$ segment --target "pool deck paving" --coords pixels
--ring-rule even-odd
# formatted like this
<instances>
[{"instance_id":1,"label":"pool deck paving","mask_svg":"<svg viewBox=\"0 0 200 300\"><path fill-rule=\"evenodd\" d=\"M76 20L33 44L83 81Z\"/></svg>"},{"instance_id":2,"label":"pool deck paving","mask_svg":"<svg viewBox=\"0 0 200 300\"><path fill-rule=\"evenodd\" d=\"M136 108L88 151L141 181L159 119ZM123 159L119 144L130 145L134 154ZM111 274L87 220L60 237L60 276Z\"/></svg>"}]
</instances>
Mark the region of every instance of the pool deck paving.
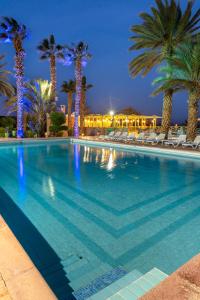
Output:
<instances>
[{"instance_id":1,"label":"pool deck paving","mask_svg":"<svg viewBox=\"0 0 200 300\"><path fill-rule=\"evenodd\" d=\"M31 260L15 237L14 235L1 216L0 217L0 299L3 300L34 300L38 299L49 300L53 300L57 299Z\"/></svg>"},{"instance_id":2,"label":"pool deck paving","mask_svg":"<svg viewBox=\"0 0 200 300\"><path fill-rule=\"evenodd\" d=\"M155 287L142 297L141 296L140 300L156 300L154 299L163 300L200 300L200 254L193 258L170 276L163 281L157 286Z\"/></svg>"}]
</instances>

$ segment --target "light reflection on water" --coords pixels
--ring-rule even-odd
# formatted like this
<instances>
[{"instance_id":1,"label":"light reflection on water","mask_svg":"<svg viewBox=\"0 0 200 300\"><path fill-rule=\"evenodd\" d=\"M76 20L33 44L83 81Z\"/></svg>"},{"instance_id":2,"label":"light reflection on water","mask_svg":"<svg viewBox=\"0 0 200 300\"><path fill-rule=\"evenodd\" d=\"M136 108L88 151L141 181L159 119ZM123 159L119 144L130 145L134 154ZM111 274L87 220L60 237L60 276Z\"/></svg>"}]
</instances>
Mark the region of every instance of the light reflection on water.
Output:
<instances>
[{"instance_id":1,"label":"light reflection on water","mask_svg":"<svg viewBox=\"0 0 200 300\"><path fill-rule=\"evenodd\" d=\"M26 178L25 174L24 159L24 148L21 146L20 145L17 149L18 167L18 171L19 177L18 175L19 185L19 191L20 201L20 205L23 205L25 203L26 197Z\"/></svg>"}]
</instances>

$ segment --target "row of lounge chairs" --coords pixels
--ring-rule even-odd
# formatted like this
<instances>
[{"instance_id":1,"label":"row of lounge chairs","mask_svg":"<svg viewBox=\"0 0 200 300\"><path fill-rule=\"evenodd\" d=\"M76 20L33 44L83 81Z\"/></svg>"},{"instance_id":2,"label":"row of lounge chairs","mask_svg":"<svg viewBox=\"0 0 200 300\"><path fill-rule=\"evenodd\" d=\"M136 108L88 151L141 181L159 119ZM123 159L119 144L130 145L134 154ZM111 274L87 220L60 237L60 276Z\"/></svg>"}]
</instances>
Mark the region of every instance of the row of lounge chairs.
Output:
<instances>
[{"instance_id":1,"label":"row of lounge chairs","mask_svg":"<svg viewBox=\"0 0 200 300\"><path fill-rule=\"evenodd\" d=\"M176 147L182 146L183 148L187 148L192 147L190 148L197 149L200 145L200 135L197 136L193 142L186 141L186 135L182 134L177 137L169 139L165 139L165 134L162 133L158 134L154 133L150 133L147 137L144 132L141 133L136 137L134 133L127 134L129 133L127 132L116 131L112 131L107 135L103 136L103 135L99 136L100 141L101 140L110 141L116 141L128 143L136 143L134 142L141 144L150 144L155 145L159 144Z\"/></svg>"}]
</instances>

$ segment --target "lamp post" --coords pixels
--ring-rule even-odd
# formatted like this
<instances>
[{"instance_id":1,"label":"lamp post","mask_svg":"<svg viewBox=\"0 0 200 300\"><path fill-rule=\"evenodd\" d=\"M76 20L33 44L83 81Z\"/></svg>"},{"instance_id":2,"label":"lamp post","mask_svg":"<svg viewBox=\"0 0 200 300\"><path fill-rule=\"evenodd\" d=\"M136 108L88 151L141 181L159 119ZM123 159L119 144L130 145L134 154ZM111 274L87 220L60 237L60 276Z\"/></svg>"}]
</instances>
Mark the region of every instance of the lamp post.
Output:
<instances>
[{"instance_id":1,"label":"lamp post","mask_svg":"<svg viewBox=\"0 0 200 300\"><path fill-rule=\"evenodd\" d=\"M114 127L114 112L112 109L109 113L111 117L111 127Z\"/></svg>"}]
</instances>

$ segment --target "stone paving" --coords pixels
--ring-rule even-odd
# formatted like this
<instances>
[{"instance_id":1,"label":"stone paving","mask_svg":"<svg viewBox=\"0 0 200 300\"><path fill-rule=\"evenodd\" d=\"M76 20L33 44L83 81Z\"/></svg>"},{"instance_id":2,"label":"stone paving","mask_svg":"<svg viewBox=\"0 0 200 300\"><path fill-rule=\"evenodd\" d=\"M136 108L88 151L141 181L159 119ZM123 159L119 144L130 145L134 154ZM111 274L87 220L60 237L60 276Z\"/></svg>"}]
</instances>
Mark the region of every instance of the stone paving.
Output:
<instances>
[{"instance_id":1,"label":"stone paving","mask_svg":"<svg viewBox=\"0 0 200 300\"><path fill-rule=\"evenodd\" d=\"M0 300L34 300L38 299L47 300L55 300L56 298L41 275L32 262L24 250L11 231L1 216L0 217L0 282Z\"/></svg>"}]
</instances>

